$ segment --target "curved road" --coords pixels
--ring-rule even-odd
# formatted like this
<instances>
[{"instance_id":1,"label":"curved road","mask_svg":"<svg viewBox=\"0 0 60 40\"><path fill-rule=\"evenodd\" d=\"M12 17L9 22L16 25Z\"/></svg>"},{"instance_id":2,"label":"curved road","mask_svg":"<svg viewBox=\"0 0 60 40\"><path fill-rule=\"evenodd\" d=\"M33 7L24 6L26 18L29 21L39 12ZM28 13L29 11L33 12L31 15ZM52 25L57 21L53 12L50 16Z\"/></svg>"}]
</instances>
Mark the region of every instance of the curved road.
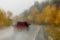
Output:
<instances>
[{"instance_id":1,"label":"curved road","mask_svg":"<svg viewBox=\"0 0 60 40\"><path fill-rule=\"evenodd\" d=\"M13 36L8 38L7 36L7 39L2 39L5 40L48 40L48 37L45 31L44 30L43 26L39 25L33 25L33 24L29 26L29 28L30 26L29 31L23 30L25 31L19 31L15 30L15 32Z\"/></svg>"},{"instance_id":2,"label":"curved road","mask_svg":"<svg viewBox=\"0 0 60 40\"><path fill-rule=\"evenodd\" d=\"M17 32L16 35L15 39L18 40L48 40L48 37L45 32L42 26L38 25L30 25L30 30L28 31Z\"/></svg>"}]
</instances>

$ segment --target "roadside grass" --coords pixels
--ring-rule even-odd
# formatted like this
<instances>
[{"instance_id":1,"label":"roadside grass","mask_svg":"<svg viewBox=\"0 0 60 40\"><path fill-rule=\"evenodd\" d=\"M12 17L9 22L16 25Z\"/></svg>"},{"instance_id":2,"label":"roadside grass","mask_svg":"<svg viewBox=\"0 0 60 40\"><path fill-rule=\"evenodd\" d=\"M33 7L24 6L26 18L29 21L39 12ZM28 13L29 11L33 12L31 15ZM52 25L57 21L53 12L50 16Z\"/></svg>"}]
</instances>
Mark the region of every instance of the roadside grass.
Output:
<instances>
[{"instance_id":1,"label":"roadside grass","mask_svg":"<svg viewBox=\"0 0 60 40\"><path fill-rule=\"evenodd\" d=\"M57 26L57 27L49 25L45 25L45 27L44 27L48 35L52 37L53 39L54 40L60 40L60 27Z\"/></svg>"}]
</instances>

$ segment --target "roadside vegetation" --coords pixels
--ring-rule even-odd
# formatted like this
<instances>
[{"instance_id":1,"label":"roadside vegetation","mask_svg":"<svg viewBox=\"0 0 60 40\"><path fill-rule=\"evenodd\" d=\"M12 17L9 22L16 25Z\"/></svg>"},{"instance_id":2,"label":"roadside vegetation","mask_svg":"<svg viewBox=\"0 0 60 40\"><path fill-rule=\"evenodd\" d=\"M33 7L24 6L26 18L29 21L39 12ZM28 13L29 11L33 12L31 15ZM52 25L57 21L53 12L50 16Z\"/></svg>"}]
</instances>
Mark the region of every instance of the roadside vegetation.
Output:
<instances>
[{"instance_id":1,"label":"roadside vegetation","mask_svg":"<svg viewBox=\"0 0 60 40\"><path fill-rule=\"evenodd\" d=\"M6 13L4 10L0 9L0 29L4 29L4 28L9 27L12 25L12 21L8 18L12 15L10 12L9 13L8 12ZM8 14L7 14L8 13ZM9 15L8 15L9 14Z\"/></svg>"},{"instance_id":2,"label":"roadside vegetation","mask_svg":"<svg viewBox=\"0 0 60 40\"><path fill-rule=\"evenodd\" d=\"M45 30L50 37L54 39L52 40L60 40L60 27L57 26L57 27L49 25L45 25L44 29L45 27Z\"/></svg>"}]
</instances>

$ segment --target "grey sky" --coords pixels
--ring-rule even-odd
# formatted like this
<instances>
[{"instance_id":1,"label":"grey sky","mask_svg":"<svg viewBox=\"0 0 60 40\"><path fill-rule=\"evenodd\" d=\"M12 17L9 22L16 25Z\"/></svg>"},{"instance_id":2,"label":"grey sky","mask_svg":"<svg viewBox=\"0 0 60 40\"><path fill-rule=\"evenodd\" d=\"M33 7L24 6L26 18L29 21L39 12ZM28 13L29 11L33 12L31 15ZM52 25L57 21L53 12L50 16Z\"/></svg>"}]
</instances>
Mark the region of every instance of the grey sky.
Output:
<instances>
[{"instance_id":1,"label":"grey sky","mask_svg":"<svg viewBox=\"0 0 60 40\"><path fill-rule=\"evenodd\" d=\"M37 1L41 2L45 0L0 0L0 8L2 8L7 11L8 10L12 12L14 17L16 15L17 15L24 11L24 10L28 9L33 5L35 1Z\"/></svg>"}]
</instances>

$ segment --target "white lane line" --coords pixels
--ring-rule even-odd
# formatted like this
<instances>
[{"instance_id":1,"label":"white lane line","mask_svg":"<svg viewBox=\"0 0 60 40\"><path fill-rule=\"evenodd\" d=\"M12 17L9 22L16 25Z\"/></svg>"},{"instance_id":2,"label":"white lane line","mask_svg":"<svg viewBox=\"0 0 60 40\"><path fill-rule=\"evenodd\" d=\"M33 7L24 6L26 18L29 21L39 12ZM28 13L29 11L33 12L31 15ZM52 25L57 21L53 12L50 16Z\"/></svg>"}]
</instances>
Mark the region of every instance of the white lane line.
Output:
<instances>
[{"instance_id":1,"label":"white lane line","mask_svg":"<svg viewBox=\"0 0 60 40\"><path fill-rule=\"evenodd\" d=\"M35 33L33 40L35 40L35 39L39 32L40 28L41 27L36 27L38 28Z\"/></svg>"}]
</instances>

